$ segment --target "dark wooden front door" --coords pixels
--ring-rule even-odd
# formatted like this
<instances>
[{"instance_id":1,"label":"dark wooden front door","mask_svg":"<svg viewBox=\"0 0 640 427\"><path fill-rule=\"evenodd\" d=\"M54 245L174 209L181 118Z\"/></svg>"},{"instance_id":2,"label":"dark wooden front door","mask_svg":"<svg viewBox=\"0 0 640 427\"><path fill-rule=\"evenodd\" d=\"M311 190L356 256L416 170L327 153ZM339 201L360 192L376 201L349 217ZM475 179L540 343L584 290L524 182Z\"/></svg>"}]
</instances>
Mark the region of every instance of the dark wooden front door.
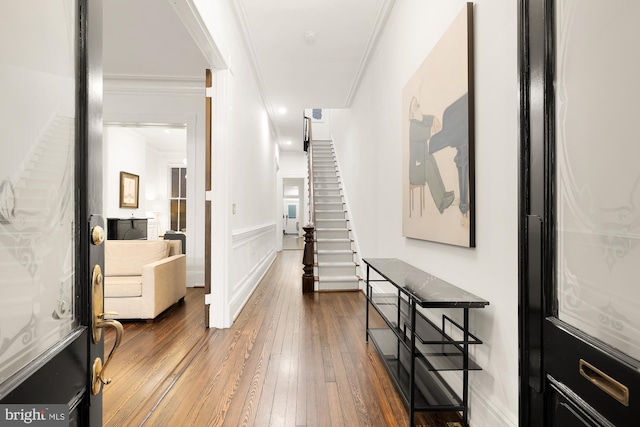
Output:
<instances>
[{"instance_id":1,"label":"dark wooden front door","mask_svg":"<svg viewBox=\"0 0 640 427\"><path fill-rule=\"evenodd\" d=\"M102 399L98 383L97 394L92 391L92 370L95 359L103 357L103 341L92 337L92 277L100 281L97 268L103 267L103 250L96 226L104 227L102 213L102 145L101 95L102 2L93 0L22 0L17 2L4 2L0 9L0 154L0 406L0 423L26 420L29 413L38 414L32 426L44 417L48 422L59 421L64 425L102 425Z\"/></svg>"},{"instance_id":2,"label":"dark wooden front door","mask_svg":"<svg viewBox=\"0 0 640 427\"><path fill-rule=\"evenodd\" d=\"M521 377L520 426L637 426L640 419L640 288L637 283L640 267L640 144L637 140L637 121L640 116L637 43L640 31L636 22L640 13L640 3L634 0L522 0L520 4L521 153L520 208L520 367Z\"/></svg>"}]
</instances>

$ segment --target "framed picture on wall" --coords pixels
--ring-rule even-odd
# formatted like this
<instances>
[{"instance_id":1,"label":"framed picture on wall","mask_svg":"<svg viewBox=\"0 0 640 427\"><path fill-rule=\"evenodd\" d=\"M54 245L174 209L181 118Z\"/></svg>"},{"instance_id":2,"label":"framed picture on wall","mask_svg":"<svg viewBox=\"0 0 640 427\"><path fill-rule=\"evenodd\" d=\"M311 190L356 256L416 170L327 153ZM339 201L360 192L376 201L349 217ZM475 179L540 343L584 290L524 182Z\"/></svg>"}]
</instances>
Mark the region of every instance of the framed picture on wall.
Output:
<instances>
[{"instance_id":1,"label":"framed picture on wall","mask_svg":"<svg viewBox=\"0 0 640 427\"><path fill-rule=\"evenodd\" d=\"M403 92L403 236L466 247L475 247L474 134L474 116L472 19L473 3L467 3L458 14L405 86Z\"/></svg>"},{"instance_id":2,"label":"framed picture on wall","mask_svg":"<svg viewBox=\"0 0 640 427\"><path fill-rule=\"evenodd\" d=\"M120 172L120 208L139 208L139 176L137 175L125 172Z\"/></svg>"}]
</instances>

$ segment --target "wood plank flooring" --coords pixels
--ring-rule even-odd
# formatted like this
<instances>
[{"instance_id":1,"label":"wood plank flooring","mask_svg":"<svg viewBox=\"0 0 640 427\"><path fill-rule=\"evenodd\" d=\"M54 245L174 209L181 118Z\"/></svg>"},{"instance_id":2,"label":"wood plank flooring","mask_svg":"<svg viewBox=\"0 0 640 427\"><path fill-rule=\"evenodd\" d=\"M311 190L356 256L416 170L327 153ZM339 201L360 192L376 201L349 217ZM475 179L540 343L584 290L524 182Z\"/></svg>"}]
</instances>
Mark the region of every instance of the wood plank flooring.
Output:
<instances>
[{"instance_id":1,"label":"wood plank flooring","mask_svg":"<svg viewBox=\"0 0 640 427\"><path fill-rule=\"evenodd\" d=\"M125 332L121 347L108 368L107 376L114 380L104 388L104 426L298 426L372 426L388 427L409 425L407 409L389 377L373 345L365 342L365 296L359 292L301 294L302 251L289 250L281 252L231 328L226 330L204 329L203 288L188 289L186 299L159 316L152 324L141 322L124 323ZM425 427L447 427L447 421L459 421L457 414L436 413L416 415L416 424ZM105 353L111 348L114 338L113 332L107 331L105 339ZM380 318L372 318L373 325L382 323Z\"/></svg>"}]
</instances>

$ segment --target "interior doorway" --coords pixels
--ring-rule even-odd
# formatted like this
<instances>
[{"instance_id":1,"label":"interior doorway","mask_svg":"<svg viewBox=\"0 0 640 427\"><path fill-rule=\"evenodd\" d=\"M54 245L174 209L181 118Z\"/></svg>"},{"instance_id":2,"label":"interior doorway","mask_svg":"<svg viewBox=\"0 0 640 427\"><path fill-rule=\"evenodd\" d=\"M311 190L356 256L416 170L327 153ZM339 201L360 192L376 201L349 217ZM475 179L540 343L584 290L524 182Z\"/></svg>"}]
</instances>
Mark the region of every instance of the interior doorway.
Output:
<instances>
[{"instance_id":1,"label":"interior doorway","mask_svg":"<svg viewBox=\"0 0 640 427\"><path fill-rule=\"evenodd\" d=\"M283 239L282 246L283 250L295 250L302 249L303 245L303 236L304 234L303 227L305 223L304 182L304 178L285 178L283 181L283 196L282 200L283 210L282 226L283 234Z\"/></svg>"},{"instance_id":2,"label":"interior doorway","mask_svg":"<svg viewBox=\"0 0 640 427\"><path fill-rule=\"evenodd\" d=\"M104 214L106 218L138 218L145 219L147 224L147 240L163 239L165 235L179 233L184 242L183 251L187 257L187 287L204 286L204 240L196 233L190 234L193 238L189 240L189 230L203 230L204 219L202 215L197 215L199 202L196 196L202 183L198 183L198 164L194 149L189 149L188 137L189 125L180 123L143 123L106 121L103 134L104 154L104 177L103 188ZM119 201L119 172L125 172L139 176L139 194L138 208L121 208Z\"/></svg>"}]
</instances>

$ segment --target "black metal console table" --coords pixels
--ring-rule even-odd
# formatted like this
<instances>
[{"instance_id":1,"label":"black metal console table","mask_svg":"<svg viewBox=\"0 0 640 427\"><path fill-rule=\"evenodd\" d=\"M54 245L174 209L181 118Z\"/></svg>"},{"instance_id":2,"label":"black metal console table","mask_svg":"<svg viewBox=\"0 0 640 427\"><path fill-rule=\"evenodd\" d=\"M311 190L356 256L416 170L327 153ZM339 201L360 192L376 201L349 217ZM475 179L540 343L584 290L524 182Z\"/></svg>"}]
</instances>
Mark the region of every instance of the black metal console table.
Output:
<instances>
[{"instance_id":1,"label":"black metal console table","mask_svg":"<svg viewBox=\"0 0 640 427\"><path fill-rule=\"evenodd\" d=\"M366 337L367 343L371 339L382 358L389 373L409 408L410 425L414 426L414 413L424 411L462 411L463 425L468 426L468 371L481 369L469 356L469 345L483 343L469 331L469 309L485 307L489 302L397 259L388 258L363 259L367 266L366 282L367 286ZM437 325L416 307L431 308L463 309L462 325L447 315L441 314L441 324ZM443 378L439 371L462 370L462 399ZM380 314L388 326L383 328L369 328L369 309L370 305ZM371 279L370 268L379 274L382 279ZM375 282L382 282L374 287Z\"/></svg>"}]
</instances>

